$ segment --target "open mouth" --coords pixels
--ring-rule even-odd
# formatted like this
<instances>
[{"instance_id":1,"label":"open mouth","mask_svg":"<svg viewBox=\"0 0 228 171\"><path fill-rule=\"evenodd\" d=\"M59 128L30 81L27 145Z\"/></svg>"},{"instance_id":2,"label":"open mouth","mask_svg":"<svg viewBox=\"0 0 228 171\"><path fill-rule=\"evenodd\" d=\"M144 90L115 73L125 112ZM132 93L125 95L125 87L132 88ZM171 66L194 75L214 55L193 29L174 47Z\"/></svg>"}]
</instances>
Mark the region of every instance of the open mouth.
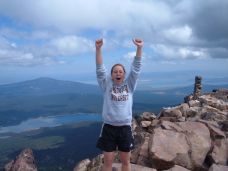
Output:
<instances>
[{"instance_id":1,"label":"open mouth","mask_svg":"<svg viewBox=\"0 0 228 171\"><path fill-rule=\"evenodd\" d=\"M121 78L116 78L116 80L121 80Z\"/></svg>"}]
</instances>

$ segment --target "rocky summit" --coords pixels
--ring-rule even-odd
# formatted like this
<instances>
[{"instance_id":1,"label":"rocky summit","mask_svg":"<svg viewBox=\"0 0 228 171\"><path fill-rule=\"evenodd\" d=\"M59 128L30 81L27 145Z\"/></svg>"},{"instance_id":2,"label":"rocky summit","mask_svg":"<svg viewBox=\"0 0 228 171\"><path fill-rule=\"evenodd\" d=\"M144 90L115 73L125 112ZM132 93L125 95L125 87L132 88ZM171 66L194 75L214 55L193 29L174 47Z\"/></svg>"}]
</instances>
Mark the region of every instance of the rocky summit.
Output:
<instances>
[{"instance_id":1,"label":"rocky summit","mask_svg":"<svg viewBox=\"0 0 228 171\"><path fill-rule=\"evenodd\" d=\"M132 152L131 160L132 166L132 171L228 171L228 137L228 89L213 90L213 92L201 95L198 77L194 93L186 97L183 104L173 107L169 107L162 109L158 115L149 112L145 112L133 120L132 129L133 127L136 147ZM86 159L80 162L75 166L74 171L100 171L103 163L103 156L102 154L92 159ZM113 166L113 170L120 171L121 166L117 151L116 153Z\"/></svg>"},{"instance_id":2,"label":"rocky summit","mask_svg":"<svg viewBox=\"0 0 228 171\"><path fill-rule=\"evenodd\" d=\"M228 116L228 89L222 89L214 90L211 93L201 94L201 78L197 78L195 86L194 93L184 98L184 102L177 106L164 108L160 112L157 116L153 113L149 112L145 112L136 118L133 119L132 126L136 147L132 152L131 161L132 167L132 171L228 171ZM31 149L27 149L19 155L15 161L12 161L5 166L5 171L37 171ZM86 159L76 164L74 171L101 171L103 160L103 154L101 154L92 159ZM113 166L113 170L117 171L121 171L121 164L118 153L116 151Z\"/></svg>"}]
</instances>

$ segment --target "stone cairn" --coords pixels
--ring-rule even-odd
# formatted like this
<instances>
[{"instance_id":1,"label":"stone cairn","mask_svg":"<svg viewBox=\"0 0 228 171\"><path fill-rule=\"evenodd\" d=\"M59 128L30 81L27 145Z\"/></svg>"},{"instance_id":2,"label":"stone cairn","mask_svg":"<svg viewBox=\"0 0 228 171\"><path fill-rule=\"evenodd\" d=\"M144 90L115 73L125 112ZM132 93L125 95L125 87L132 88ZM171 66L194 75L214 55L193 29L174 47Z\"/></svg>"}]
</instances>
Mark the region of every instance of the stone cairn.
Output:
<instances>
[{"instance_id":1,"label":"stone cairn","mask_svg":"<svg viewBox=\"0 0 228 171\"><path fill-rule=\"evenodd\" d=\"M202 84L201 83L202 77L200 76L196 76L195 79L194 90L193 99L196 100L201 96Z\"/></svg>"}]
</instances>

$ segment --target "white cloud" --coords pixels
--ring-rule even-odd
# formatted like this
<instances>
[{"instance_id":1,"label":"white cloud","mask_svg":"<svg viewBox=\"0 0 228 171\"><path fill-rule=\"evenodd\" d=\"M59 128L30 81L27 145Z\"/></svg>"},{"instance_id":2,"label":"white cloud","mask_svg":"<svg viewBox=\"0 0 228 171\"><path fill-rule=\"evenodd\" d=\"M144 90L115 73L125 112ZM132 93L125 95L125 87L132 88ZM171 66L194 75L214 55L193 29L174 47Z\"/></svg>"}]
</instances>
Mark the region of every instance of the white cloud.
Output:
<instances>
[{"instance_id":1,"label":"white cloud","mask_svg":"<svg viewBox=\"0 0 228 171\"><path fill-rule=\"evenodd\" d=\"M40 65L63 64L68 62L62 59L57 59L59 56L66 57L83 53L92 52L94 48L94 43L90 40L82 37L78 37L74 35L67 35L60 37L60 36L56 38L53 33L53 36L47 36L46 32L37 32L37 31L29 33L23 33L13 30L6 30L0 34L0 60L0 64L27 66ZM12 40L12 38L10 32L19 36ZM23 44L17 43L17 40L21 41L25 41L30 42ZM36 42L41 40L44 41L42 44ZM23 35L25 35L25 39L22 39ZM1 34L5 36L1 36Z\"/></svg>"},{"instance_id":2,"label":"white cloud","mask_svg":"<svg viewBox=\"0 0 228 171\"><path fill-rule=\"evenodd\" d=\"M136 52L127 52L129 53L125 54L123 58L127 60L131 60L132 61L136 54Z\"/></svg>"},{"instance_id":3,"label":"white cloud","mask_svg":"<svg viewBox=\"0 0 228 171\"><path fill-rule=\"evenodd\" d=\"M179 59L201 59L209 57L207 50L202 48L183 47L177 46L173 46L161 44L156 44L158 45L151 45L151 47L155 53L161 56L166 59L172 60Z\"/></svg>"},{"instance_id":4,"label":"white cloud","mask_svg":"<svg viewBox=\"0 0 228 171\"><path fill-rule=\"evenodd\" d=\"M38 62L37 60L35 61L33 54L24 52L16 49L10 48L8 49L0 50L0 63L2 63L6 65L18 65L23 66L32 65Z\"/></svg>"},{"instance_id":5,"label":"white cloud","mask_svg":"<svg viewBox=\"0 0 228 171\"><path fill-rule=\"evenodd\" d=\"M0 3L0 15L5 17L11 21L3 24L0 28L0 63L7 62L22 64L24 60L33 65L56 63L66 63L66 57L79 54L91 52L94 50L94 43L92 39L96 36L104 37L105 43L104 50L112 50L115 48L128 48L132 47L130 39L136 37L142 37L145 41L145 52L149 45L153 44L152 48L160 60L196 59L200 59L209 57L214 58L228 58L228 34L226 34L228 29L227 18L228 12L227 5L227 1L221 0L219 3L213 0L207 0L200 1L194 0L190 1L166 0L118 0L114 1L100 0L41 0L37 1L25 0L14 0L13 2L8 0L2 0ZM130 52L123 57L126 59L132 59L136 52ZM88 32L95 31L95 36ZM58 59L59 55L63 58Z\"/></svg>"},{"instance_id":6,"label":"white cloud","mask_svg":"<svg viewBox=\"0 0 228 171\"><path fill-rule=\"evenodd\" d=\"M179 48L177 52L180 56L180 57L184 59L189 58L199 58L197 59L202 58L200 59L205 58L208 56L205 51L204 49L199 49L195 50L188 48L180 48L180 50Z\"/></svg>"},{"instance_id":7,"label":"white cloud","mask_svg":"<svg viewBox=\"0 0 228 171\"><path fill-rule=\"evenodd\" d=\"M66 36L57 38L50 41L50 43L46 46L50 47L49 46L54 50L56 51L56 55L74 55L80 53L90 52L93 50L94 44L93 42L85 38L74 36L73 36L69 35L71 36Z\"/></svg>"},{"instance_id":8,"label":"white cloud","mask_svg":"<svg viewBox=\"0 0 228 171\"><path fill-rule=\"evenodd\" d=\"M148 29L159 24L166 24L170 20L172 16L168 5L161 1L144 1L134 0L136 1L128 0L123 1L119 0L114 1L98 0L92 0L94 1L86 0L66 0L43 0L35 1L25 0L23 1L19 0L15 0L13 3L5 0L0 2L0 12L4 15L8 16L22 22L34 25L37 28L55 28L59 29L63 31L75 31L90 28L106 30L118 30L122 32L129 32L129 29L133 30L137 30L141 28Z\"/></svg>"},{"instance_id":9,"label":"white cloud","mask_svg":"<svg viewBox=\"0 0 228 171\"><path fill-rule=\"evenodd\" d=\"M161 64L167 64L172 65L176 65L176 62L172 61L161 61Z\"/></svg>"},{"instance_id":10,"label":"white cloud","mask_svg":"<svg viewBox=\"0 0 228 171\"><path fill-rule=\"evenodd\" d=\"M33 54L29 53L26 53L22 55L21 56L22 61L24 59L25 60L29 60L34 59L34 58Z\"/></svg>"},{"instance_id":11,"label":"white cloud","mask_svg":"<svg viewBox=\"0 0 228 171\"><path fill-rule=\"evenodd\" d=\"M35 40L33 41L42 40L46 40L51 38L55 36L55 34L53 32L45 30L21 30L16 28L4 27L5 28L0 28L0 33L6 37L12 39L20 39L30 41Z\"/></svg>"},{"instance_id":12,"label":"white cloud","mask_svg":"<svg viewBox=\"0 0 228 171\"><path fill-rule=\"evenodd\" d=\"M99 30L101 35L105 36L107 31L114 31L114 34L121 37L127 36L134 37L142 37L145 39L152 41L158 41L166 38L173 39L176 34L178 40L187 41L192 32L196 33L199 37L202 35L210 36L205 30L203 33L201 29L205 29L209 30L211 36L215 36L221 32L221 33L225 35L228 25L226 21L227 11L227 0L222 0L218 3L213 0L203 0L199 2L197 0L185 1L171 0L173 1L159 0L118 0L114 1L98 0L44 0L35 1L27 0L13 0L15 1L2 0L0 3L0 14L16 20L20 25L31 26L36 29L47 29L51 30L56 29L64 32L70 34L88 29ZM213 24L210 20L212 18L216 19L217 24ZM213 32L217 29L217 33L211 34ZM209 13L211 17L207 17ZM159 37L163 35L164 37Z\"/></svg>"},{"instance_id":13,"label":"white cloud","mask_svg":"<svg viewBox=\"0 0 228 171\"><path fill-rule=\"evenodd\" d=\"M172 42L176 42L180 44L183 44L190 43L192 39L192 29L187 25L185 25L185 26L173 28L169 28L169 29L163 31L164 35L165 38Z\"/></svg>"}]
</instances>

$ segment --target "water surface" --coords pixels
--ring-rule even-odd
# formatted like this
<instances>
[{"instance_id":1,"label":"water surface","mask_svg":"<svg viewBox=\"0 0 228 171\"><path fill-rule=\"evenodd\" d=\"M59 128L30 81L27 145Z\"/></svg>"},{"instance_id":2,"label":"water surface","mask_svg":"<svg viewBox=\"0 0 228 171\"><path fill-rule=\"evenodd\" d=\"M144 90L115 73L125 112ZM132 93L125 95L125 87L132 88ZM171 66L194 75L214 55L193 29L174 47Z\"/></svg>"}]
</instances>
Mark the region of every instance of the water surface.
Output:
<instances>
[{"instance_id":1,"label":"water surface","mask_svg":"<svg viewBox=\"0 0 228 171\"><path fill-rule=\"evenodd\" d=\"M7 137L5 136L1 136L1 134L10 133L19 133L23 132L28 131L39 129L45 127L54 127L68 124L84 122L91 121L97 122L101 122L101 115L99 114L86 114L83 113L79 114L74 114L58 115L54 116L42 117L34 118L26 120L17 125L4 127L0 127L0 138Z\"/></svg>"}]
</instances>

